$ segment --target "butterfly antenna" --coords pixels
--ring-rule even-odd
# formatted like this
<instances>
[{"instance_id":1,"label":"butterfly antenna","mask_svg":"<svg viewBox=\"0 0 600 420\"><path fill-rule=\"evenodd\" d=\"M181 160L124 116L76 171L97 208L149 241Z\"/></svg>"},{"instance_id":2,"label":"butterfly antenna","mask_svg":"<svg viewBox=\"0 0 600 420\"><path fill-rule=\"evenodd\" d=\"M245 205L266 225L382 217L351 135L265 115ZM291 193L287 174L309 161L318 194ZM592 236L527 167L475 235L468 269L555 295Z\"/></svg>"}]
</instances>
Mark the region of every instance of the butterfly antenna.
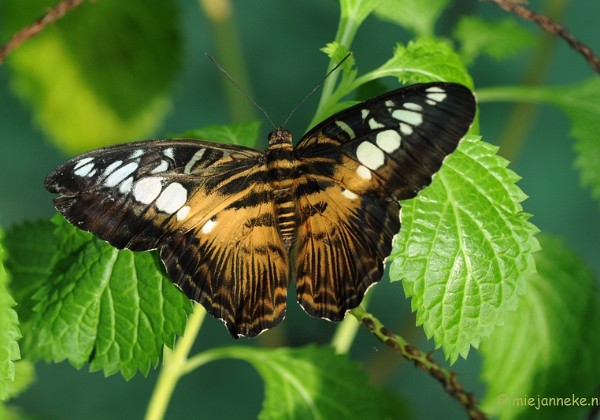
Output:
<instances>
[{"instance_id":1,"label":"butterfly antenna","mask_svg":"<svg viewBox=\"0 0 600 420\"><path fill-rule=\"evenodd\" d=\"M295 107L291 110L288 116L285 120L282 126L285 126L291 117L296 111L299 108L305 103L308 98L310 98L332 73L338 69L352 54L350 51L346 56L331 69L315 86Z\"/></svg>"},{"instance_id":2,"label":"butterfly antenna","mask_svg":"<svg viewBox=\"0 0 600 420\"><path fill-rule=\"evenodd\" d=\"M272 120L266 111L246 92L233 78L220 64L220 63L208 53L204 53L213 63L229 80L241 93L245 96L262 112L273 127L273 128L277 129L277 127Z\"/></svg>"}]
</instances>

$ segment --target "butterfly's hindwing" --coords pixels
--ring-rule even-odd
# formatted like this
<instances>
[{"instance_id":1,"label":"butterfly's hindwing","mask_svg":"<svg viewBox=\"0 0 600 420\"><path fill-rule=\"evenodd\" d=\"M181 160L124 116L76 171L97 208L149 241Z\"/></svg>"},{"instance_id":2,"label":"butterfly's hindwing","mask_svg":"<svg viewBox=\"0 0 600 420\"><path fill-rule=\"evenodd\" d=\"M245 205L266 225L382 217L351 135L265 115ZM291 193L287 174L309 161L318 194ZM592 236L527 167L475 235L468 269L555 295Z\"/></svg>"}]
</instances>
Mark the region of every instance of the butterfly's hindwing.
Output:
<instances>
[{"instance_id":1,"label":"butterfly's hindwing","mask_svg":"<svg viewBox=\"0 0 600 420\"><path fill-rule=\"evenodd\" d=\"M255 199L244 203L244 199L234 202L226 208L218 212L204 224L200 224L184 234L171 236L161 247L161 258L164 262L170 278L191 298L204 305L212 315L225 321L232 336L255 336L263 331L276 325L284 318L289 277L288 255L275 225L276 221L269 184L253 185Z\"/></svg>"},{"instance_id":2,"label":"butterfly's hindwing","mask_svg":"<svg viewBox=\"0 0 600 420\"><path fill-rule=\"evenodd\" d=\"M331 181L320 180L307 176L300 188L297 201L299 222L297 234L295 260L296 285L298 301L308 314L338 322L344 318L346 311L359 305L366 291L370 285L380 280L383 274L383 261L390 254L392 237L397 233L400 226L398 218L399 206L396 202L382 199L373 195L357 195Z\"/></svg>"}]
</instances>

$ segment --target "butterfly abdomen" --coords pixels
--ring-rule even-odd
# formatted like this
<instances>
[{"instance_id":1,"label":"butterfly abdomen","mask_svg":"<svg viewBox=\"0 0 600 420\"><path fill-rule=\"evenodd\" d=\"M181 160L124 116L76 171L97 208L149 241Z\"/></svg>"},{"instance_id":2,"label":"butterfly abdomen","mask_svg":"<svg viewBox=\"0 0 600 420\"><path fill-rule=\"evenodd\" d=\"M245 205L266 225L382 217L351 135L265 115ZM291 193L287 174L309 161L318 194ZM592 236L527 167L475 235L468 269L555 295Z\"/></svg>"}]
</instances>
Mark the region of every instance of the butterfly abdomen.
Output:
<instances>
[{"instance_id":1,"label":"butterfly abdomen","mask_svg":"<svg viewBox=\"0 0 600 420\"><path fill-rule=\"evenodd\" d=\"M284 243L288 251L290 250L295 236L297 223L296 206L295 200L297 187L296 172L296 162L293 154L292 137L289 131L281 129L277 129L269 135L269 146L265 153L268 170L268 176L272 189L273 199L276 215L277 225Z\"/></svg>"}]
</instances>

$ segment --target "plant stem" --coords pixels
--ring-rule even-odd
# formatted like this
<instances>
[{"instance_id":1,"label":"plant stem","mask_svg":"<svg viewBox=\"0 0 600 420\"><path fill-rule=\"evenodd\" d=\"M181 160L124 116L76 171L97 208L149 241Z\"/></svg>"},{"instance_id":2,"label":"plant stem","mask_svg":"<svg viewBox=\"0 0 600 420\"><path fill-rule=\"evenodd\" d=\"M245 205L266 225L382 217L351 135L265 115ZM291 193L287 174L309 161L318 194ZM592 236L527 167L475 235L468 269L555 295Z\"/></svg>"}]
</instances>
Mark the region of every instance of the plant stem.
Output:
<instances>
[{"instance_id":1,"label":"plant stem","mask_svg":"<svg viewBox=\"0 0 600 420\"><path fill-rule=\"evenodd\" d=\"M186 329L183 335L177 342L172 351L165 347L163 359L163 365L161 370L151 398L148 407L145 417L146 420L159 420L163 419L171 397L178 381L187 372L186 368L187 358L193 344L207 312L199 304L195 304L194 311L188 320Z\"/></svg>"},{"instance_id":2,"label":"plant stem","mask_svg":"<svg viewBox=\"0 0 600 420\"><path fill-rule=\"evenodd\" d=\"M244 60L240 40L232 16L232 6L230 0L198 0L199 5L211 22L211 29L215 42L218 58L222 66L240 86L244 87L244 93L250 95L249 88L250 84L246 64ZM232 122L246 122L255 118L255 109L249 101L240 100L240 91L228 80L223 77L223 85Z\"/></svg>"},{"instance_id":3,"label":"plant stem","mask_svg":"<svg viewBox=\"0 0 600 420\"><path fill-rule=\"evenodd\" d=\"M360 324L355 317L346 316L343 322L339 324L332 339L331 344L338 354L343 354L348 353L357 335ZM361 306L361 309L366 311L370 299L373 294L367 294L363 299Z\"/></svg>"}]
</instances>

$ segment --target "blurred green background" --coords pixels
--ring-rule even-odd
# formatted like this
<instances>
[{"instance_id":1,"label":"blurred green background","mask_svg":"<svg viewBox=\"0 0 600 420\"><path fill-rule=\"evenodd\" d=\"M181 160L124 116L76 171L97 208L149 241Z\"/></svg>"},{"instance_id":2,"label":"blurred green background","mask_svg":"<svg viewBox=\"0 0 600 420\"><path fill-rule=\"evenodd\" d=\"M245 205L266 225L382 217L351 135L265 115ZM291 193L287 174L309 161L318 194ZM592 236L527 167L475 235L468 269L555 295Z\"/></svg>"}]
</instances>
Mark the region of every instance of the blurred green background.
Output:
<instances>
[{"instance_id":1,"label":"blurred green background","mask_svg":"<svg viewBox=\"0 0 600 420\"><path fill-rule=\"evenodd\" d=\"M282 121L288 113L321 78L329 60L317 50L333 39L338 21L338 2L318 0L291 2L263 0L234 2L234 20L248 68L251 94L269 113L276 123ZM566 116L550 105L537 108L522 148L509 166L523 178L519 185L530 198L524 203L525 210L534 215L532 220L542 231L563 236L567 245L579 253L596 274L600 273L598 205L580 185ZM30 110L11 93L9 72L6 66L0 66L0 225L4 227L27 220L46 219L54 214L50 196L41 185L47 173L67 157L52 145L33 122ZM146 379L139 375L127 383L119 375L105 379L100 373L77 371L67 364L47 365L40 363L37 367L37 382L14 403L42 418L71 419L122 419L141 418L153 388L156 371ZM171 89L172 106L164 122L153 135L160 137L206 125L230 122L223 90L225 78L204 56L204 52L217 53L211 25L196 2L178 0L180 28L184 44L183 64ZM218 361L188 376L178 386L166 417L173 419L218 418L254 418L260 409L262 398L261 380L249 365L236 361ZM431 378L399 358L365 331L360 331L351 356L362 361L375 382L380 382L407 399L417 418L462 417L464 413ZM519 84L525 78L536 50L543 45L550 46L548 60L533 75L535 81L552 85L570 84L594 76L584 60L564 43L545 35L535 25L523 23L539 41L530 51L502 63L486 59L478 60L471 69L476 87ZM424 350L433 350L433 345L414 324L414 317L399 285L382 281L373 291L371 307L380 319ZM409 34L392 25L370 17L362 27L352 48L360 70L368 70L388 59L395 44L410 40ZM262 345L284 338L291 345L328 342L334 329L329 323L308 318L294 302L280 331L270 332L255 341L243 340L239 344ZM600 2L538 1L531 6L538 11L557 6L563 6L559 19L593 49L600 52ZM438 34L447 35L459 17L466 14L482 16L493 20L510 16L492 4L462 0L456 2L438 23ZM504 134L514 104L484 104L480 108L481 129L484 140L497 144ZM475 391L479 398L485 390L479 381L477 352L471 351L468 362L460 360L453 368L466 389ZM233 344L221 322L208 318L196 343L198 349ZM318 99L316 95L296 113L288 125L298 139L306 128ZM255 118L263 120L263 135L269 131L269 124L257 113ZM390 88L396 86L393 80L388 80ZM239 101L247 101L240 93Z\"/></svg>"}]
</instances>

